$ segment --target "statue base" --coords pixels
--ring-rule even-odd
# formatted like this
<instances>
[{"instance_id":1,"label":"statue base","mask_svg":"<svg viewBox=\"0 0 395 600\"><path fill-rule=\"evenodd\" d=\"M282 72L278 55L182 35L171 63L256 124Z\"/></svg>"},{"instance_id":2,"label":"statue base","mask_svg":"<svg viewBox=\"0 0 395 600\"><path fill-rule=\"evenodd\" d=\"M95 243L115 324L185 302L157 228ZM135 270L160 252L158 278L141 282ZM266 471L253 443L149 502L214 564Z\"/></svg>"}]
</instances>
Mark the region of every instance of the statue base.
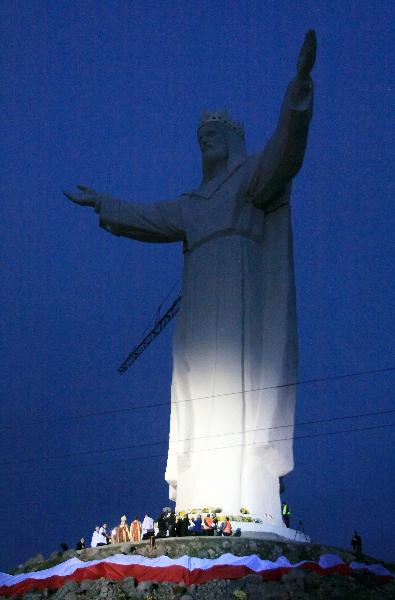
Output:
<instances>
[{"instance_id":1,"label":"statue base","mask_svg":"<svg viewBox=\"0 0 395 600\"><path fill-rule=\"evenodd\" d=\"M266 521L260 523L252 522L231 521L233 533L240 528L242 537L253 539L273 540L273 538L278 536L283 541L292 540L290 541L310 543L312 539L302 531L286 527L284 523L271 523Z\"/></svg>"},{"instance_id":2,"label":"statue base","mask_svg":"<svg viewBox=\"0 0 395 600\"><path fill-rule=\"evenodd\" d=\"M267 513L263 516L247 513L240 513L236 514L228 514L232 526L233 536L238 528L242 537L255 538L260 538L266 540L281 539L281 541L290 541L310 543L311 539L303 530L303 525L300 520L298 524L300 528L299 530L288 528L281 518L276 518ZM222 528L226 517L226 513L222 511L221 512L210 509L194 509L188 512L190 519L194 519L200 514L204 519L205 513L216 514L218 521L218 527Z\"/></svg>"}]
</instances>

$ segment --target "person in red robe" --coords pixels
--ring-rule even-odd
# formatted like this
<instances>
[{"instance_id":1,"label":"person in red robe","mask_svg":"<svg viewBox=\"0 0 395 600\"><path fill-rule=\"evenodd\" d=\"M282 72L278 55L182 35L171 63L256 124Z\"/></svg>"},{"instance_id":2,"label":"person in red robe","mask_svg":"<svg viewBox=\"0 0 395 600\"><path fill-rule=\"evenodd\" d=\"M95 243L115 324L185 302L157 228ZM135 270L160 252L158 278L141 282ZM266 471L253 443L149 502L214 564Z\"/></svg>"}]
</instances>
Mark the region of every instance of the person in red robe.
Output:
<instances>
[{"instance_id":1,"label":"person in red robe","mask_svg":"<svg viewBox=\"0 0 395 600\"><path fill-rule=\"evenodd\" d=\"M142 531L142 525L140 521L139 521L137 517L135 517L130 526L130 531L129 535L130 537L130 541L136 542L140 542L141 541Z\"/></svg>"},{"instance_id":2,"label":"person in red robe","mask_svg":"<svg viewBox=\"0 0 395 600\"><path fill-rule=\"evenodd\" d=\"M118 525L117 536L117 543L121 543L130 541L129 532L129 528L126 522L126 517L125 515L121 517L121 522L119 526Z\"/></svg>"}]
</instances>

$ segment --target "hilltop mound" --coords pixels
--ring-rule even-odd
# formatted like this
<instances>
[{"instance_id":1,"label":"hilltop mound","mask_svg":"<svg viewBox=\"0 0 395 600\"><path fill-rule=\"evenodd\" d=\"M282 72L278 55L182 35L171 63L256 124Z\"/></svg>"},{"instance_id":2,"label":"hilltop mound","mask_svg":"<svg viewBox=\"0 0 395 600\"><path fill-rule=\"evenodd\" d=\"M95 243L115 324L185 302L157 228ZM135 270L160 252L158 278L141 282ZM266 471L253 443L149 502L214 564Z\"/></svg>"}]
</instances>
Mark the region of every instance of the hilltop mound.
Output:
<instances>
[{"instance_id":1,"label":"hilltop mound","mask_svg":"<svg viewBox=\"0 0 395 600\"><path fill-rule=\"evenodd\" d=\"M298 567L280 575L277 581L267 581L259 574L248 574L235 579L218 579L199 585L193 584L146 581L137 581L130 576L120 580L102 577L98 579L86 579L79 582L70 580L57 590L46 589L33 591L11 598L23 598L34 600L51 597L55 600L111 599L180 600L209 600L213 599L234 600L350 600L383 600L395 597L395 580L385 582L366 570L328 574L324 574ZM150 558L165 556L175 559L185 555L213 559L228 553L238 557L256 555L265 560L275 561L283 555L293 564L303 561L318 561L322 555L335 554L345 562L344 572L351 570L346 566L356 560L367 565L379 564L393 571L395 566L365 555L357 557L345 550L321 545L287 541L260 539L208 537L170 538L156 540L155 548L150 548L147 542L135 544L129 543L97 548L90 548L81 552L79 559L83 561L101 560L114 554L143 556ZM55 560L43 562L38 556L36 561L31 560L18 568L18 572L45 570L54 564ZM75 551L67 551L57 563L76 555Z\"/></svg>"}]
</instances>

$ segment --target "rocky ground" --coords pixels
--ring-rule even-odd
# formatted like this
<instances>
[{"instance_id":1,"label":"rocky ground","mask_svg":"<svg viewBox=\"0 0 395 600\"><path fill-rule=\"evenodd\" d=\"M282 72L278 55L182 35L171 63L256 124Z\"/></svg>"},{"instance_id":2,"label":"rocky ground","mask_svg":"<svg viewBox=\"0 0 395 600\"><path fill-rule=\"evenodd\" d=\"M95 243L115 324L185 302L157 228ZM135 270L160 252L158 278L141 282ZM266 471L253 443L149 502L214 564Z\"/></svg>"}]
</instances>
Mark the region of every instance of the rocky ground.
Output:
<instances>
[{"instance_id":1,"label":"rocky ground","mask_svg":"<svg viewBox=\"0 0 395 600\"><path fill-rule=\"evenodd\" d=\"M323 576L301 569L294 569L275 582L266 582L258 575L252 574L237 580L220 580L197 586L193 585L187 588L182 584L147 582L138 583L129 577L120 582L101 579L95 581L85 580L80 584L70 581L62 588L56 591L31 592L18 597L33 600L48 598L55 600L112 599L177 600L333 600L383 600L395 598L395 581L380 586L375 577L366 572L356 572L349 576L335 575ZM327 546L268 540L255 540L239 538L183 538L158 540L154 549L150 549L146 542L139 544L122 544L117 546L92 549L88 549L79 555L82 560L98 559L118 552L133 553L154 557L165 554L173 558L187 554L200 557L214 558L226 552L241 556L251 554L256 554L263 558L274 560L283 554L292 562L304 560L318 560L321 554L336 553L347 563L356 559L354 555L344 550ZM61 557L52 556L49 561L43 561L43 557L39 556L18 567L17 572L36 571L75 556L75 551L70 551ZM394 572L394 566L363 554L358 560L367 564L380 563Z\"/></svg>"}]
</instances>

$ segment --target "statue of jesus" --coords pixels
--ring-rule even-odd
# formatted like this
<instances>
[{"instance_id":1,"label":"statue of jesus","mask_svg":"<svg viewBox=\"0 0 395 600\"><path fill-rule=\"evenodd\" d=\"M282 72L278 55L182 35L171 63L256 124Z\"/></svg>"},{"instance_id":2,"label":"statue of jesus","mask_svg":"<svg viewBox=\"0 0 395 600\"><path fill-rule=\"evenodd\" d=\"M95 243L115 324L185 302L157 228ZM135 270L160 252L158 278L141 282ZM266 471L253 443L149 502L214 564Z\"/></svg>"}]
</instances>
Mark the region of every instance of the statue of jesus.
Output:
<instances>
[{"instance_id":1,"label":"statue of jesus","mask_svg":"<svg viewBox=\"0 0 395 600\"><path fill-rule=\"evenodd\" d=\"M233 121L226 111L203 113L198 126L197 136L202 155L203 176L199 187L173 200L144 204L124 202L79 185L80 194L64 192L77 205L92 207L99 216L100 226L116 236L122 236L145 242L182 242L184 254L182 301L173 341L173 367L169 448L165 478L178 511L220 506L226 514L238 514L242 507L282 528L279 478L293 470L293 430L297 368L296 312L290 203L291 183L303 162L312 110L313 87L310 74L315 61L316 43L314 31L308 31L299 55L296 74L285 94L277 127L262 151L250 156L246 153L243 125Z\"/></svg>"}]
</instances>

